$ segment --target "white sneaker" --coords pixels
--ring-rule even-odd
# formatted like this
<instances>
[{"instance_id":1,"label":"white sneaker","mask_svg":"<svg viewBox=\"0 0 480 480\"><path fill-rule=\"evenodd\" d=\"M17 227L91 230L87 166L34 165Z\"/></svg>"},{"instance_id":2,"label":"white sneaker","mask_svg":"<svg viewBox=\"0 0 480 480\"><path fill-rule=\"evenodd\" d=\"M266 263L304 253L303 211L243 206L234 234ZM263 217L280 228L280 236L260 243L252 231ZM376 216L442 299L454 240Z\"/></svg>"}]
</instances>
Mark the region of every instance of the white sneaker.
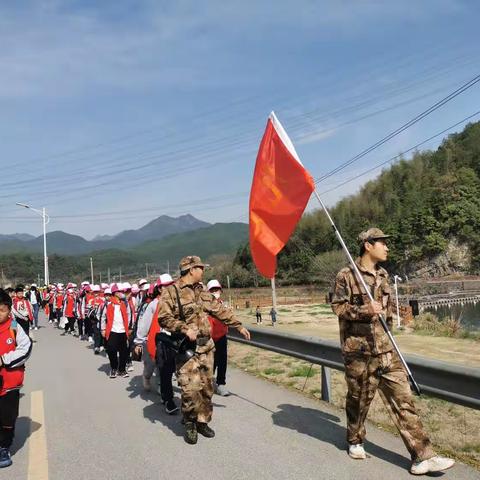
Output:
<instances>
[{"instance_id":1,"label":"white sneaker","mask_svg":"<svg viewBox=\"0 0 480 480\"><path fill-rule=\"evenodd\" d=\"M104 346L100 346L99 351L102 352L105 350Z\"/></svg>"},{"instance_id":2,"label":"white sneaker","mask_svg":"<svg viewBox=\"0 0 480 480\"><path fill-rule=\"evenodd\" d=\"M38 330L38 327L34 327L34 330Z\"/></svg>"},{"instance_id":3,"label":"white sneaker","mask_svg":"<svg viewBox=\"0 0 480 480\"><path fill-rule=\"evenodd\" d=\"M439 456L435 456L431 458L426 460L413 463L410 469L410 473L417 475L421 475L426 474L430 472L436 472L445 470L451 468L455 464L455 460L448 458Z\"/></svg>"},{"instance_id":4,"label":"white sneaker","mask_svg":"<svg viewBox=\"0 0 480 480\"><path fill-rule=\"evenodd\" d=\"M366 452L365 452L363 444L350 444L349 446L348 453L351 458L356 459L366 459Z\"/></svg>"},{"instance_id":5,"label":"white sneaker","mask_svg":"<svg viewBox=\"0 0 480 480\"><path fill-rule=\"evenodd\" d=\"M151 385L150 378L146 378L145 376L142 376L142 381L144 390L149 391L151 390Z\"/></svg>"},{"instance_id":6,"label":"white sneaker","mask_svg":"<svg viewBox=\"0 0 480 480\"><path fill-rule=\"evenodd\" d=\"M231 393L226 387L225 385L216 385L215 388L215 393L218 395L223 396L225 397L230 395Z\"/></svg>"},{"instance_id":7,"label":"white sneaker","mask_svg":"<svg viewBox=\"0 0 480 480\"><path fill-rule=\"evenodd\" d=\"M93 337L89 336L88 338L88 342L91 343L93 343L94 342Z\"/></svg>"},{"instance_id":8,"label":"white sneaker","mask_svg":"<svg viewBox=\"0 0 480 480\"><path fill-rule=\"evenodd\" d=\"M53 323L52 320L49 320L49 324L52 324Z\"/></svg>"},{"instance_id":9,"label":"white sneaker","mask_svg":"<svg viewBox=\"0 0 480 480\"><path fill-rule=\"evenodd\" d=\"M128 373L129 372L133 372L134 371L134 367L132 363L131 363L129 364L128 364L126 369Z\"/></svg>"}]
</instances>

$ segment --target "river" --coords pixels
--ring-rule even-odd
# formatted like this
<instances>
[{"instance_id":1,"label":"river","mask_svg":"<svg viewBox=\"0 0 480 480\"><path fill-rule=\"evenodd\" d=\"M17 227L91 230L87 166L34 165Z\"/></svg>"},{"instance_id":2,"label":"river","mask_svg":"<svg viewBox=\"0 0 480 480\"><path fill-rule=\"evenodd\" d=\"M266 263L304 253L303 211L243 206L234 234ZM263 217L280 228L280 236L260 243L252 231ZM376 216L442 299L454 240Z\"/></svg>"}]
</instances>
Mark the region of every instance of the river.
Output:
<instances>
[{"instance_id":1,"label":"river","mask_svg":"<svg viewBox=\"0 0 480 480\"><path fill-rule=\"evenodd\" d=\"M425 308L424 312L430 312L436 315L441 320L452 318L456 320L459 319L464 329L470 331L480 331L480 303L466 303L463 305L458 304L449 306L439 306L435 309L434 307Z\"/></svg>"}]
</instances>

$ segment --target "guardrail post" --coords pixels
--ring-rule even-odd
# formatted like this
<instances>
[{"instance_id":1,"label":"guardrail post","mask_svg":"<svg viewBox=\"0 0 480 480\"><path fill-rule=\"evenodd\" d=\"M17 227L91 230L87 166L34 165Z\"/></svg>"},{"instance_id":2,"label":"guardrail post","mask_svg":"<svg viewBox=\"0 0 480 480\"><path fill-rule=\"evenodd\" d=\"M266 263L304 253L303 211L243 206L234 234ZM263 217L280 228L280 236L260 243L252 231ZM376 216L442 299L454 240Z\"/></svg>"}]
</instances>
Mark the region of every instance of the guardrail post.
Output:
<instances>
[{"instance_id":1,"label":"guardrail post","mask_svg":"<svg viewBox=\"0 0 480 480\"><path fill-rule=\"evenodd\" d=\"M322 366L321 369L321 399L325 401L330 402L331 398L331 369L328 367Z\"/></svg>"}]
</instances>

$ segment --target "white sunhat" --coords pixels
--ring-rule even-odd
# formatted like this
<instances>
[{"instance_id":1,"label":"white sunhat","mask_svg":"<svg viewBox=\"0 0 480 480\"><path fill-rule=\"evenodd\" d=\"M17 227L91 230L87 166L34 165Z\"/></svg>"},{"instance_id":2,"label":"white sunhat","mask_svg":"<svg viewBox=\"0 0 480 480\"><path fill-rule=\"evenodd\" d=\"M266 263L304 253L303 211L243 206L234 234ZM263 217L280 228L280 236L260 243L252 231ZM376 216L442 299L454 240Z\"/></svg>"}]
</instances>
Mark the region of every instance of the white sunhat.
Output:
<instances>
[{"instance_id":1,"label":"white sunhat","mask_svg":"<svg viewBox=\"0 0 480 480\"><path fill-rule=\"evenodd\" d=\"M100 285L101 289L105 289L109 287L109 284L105 283L101 283Z\"/></svg>"},{"instance_id":2,"label":"white sunhat","mask_svg":"<svg viewBox=\"0 0 480 480\"><path fill-rule=\"evenodd\" d=\"M211 279L207 284L207 290L209 291L214 288L218 288L223 289L223 288L218 280L214 279Z\"/></svg>"},{"instance_id":3,"label":"white sunhat","mask_svg":"<svg viewBox=\"0 0 480 480\"><path fill-rule=\"evenodd\" d=\"M148 283L148 281L146 279L142 278L138 283L138 284L141 288L141 286Z\"/></svg>"},{"instance_id":4,"label":"white sunhat","mask_svg":"<svg viewBox=\"0 0 480 480\"><path fill-rule=\"evenodd\" d=\"M100 285L99 285L96 284L91 286L91 291L94 292L100 292L101 290Z\"/></svg>"},{"instance_id":5,"label":"white sunhat","mask_svg":"<svg viewBox=\"0 0 480 480\"><path fill-rule=\"evenodd\" d=\"M107 288L104 290L104 294L109 294L111 295L112 293L111 288L107 287L109 288Z\"/></svg>"},{"instance_id":6,"label":"white sunhat","mask_svg":"<svg viewBox=\"0 0 480 480\"><path fill-rule=\"evenodd\" d=\"M124 291L129 290L131 290L132 286L129 282L125 282L122 284L123 288Z\"/></svg>"},{"instance_id":7,"label":"white sunhat","mask_svg":"<svg viewBox=\"0 0 480 480\"><path fill-rule=\"evenodd\" d=\"M174 281L170 274L166 273L160 275L159 280L161 286L166 286L170 285L174 283Z\"/></svg>"},{"instance_id":8,"label":"white sunhat","mask_svg":"<svg viewBox=\"0 0 480 480\"><path fill-rule=\"evenodd\" d=\"M140 288L141 288L142 291L148 291L150 287L150 283L146 283L142 284Z\"/></svg>"}]
</instances>

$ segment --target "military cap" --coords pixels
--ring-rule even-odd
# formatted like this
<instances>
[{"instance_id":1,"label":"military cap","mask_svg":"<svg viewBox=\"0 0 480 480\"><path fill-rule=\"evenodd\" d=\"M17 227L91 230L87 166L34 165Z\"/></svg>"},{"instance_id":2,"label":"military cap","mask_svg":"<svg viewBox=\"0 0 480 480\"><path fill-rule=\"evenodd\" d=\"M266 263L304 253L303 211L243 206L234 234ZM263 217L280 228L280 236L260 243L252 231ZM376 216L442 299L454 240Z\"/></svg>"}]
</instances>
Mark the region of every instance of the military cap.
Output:
<instances>
[{"instance_id":1,"label":"military cap","mask_svg":"<svg viewBox=\"0 0 480 480\"><path fill-rule=\"evenodd\" d=\"M189 270L194 267L203 267L203 269L206 265L202 262L200 257L196 256L188 256L181 259L179 264L179 268L181 272L183 272Z\"/></svg>"},{"instance_id":2,"label":"military cap","mask_svg":"<svg viewBox=\"0 0 480 480\"><path fill-rule=\"evenodd\" d=\"M383 233L383 231L377 228L371 228L365 231L364 231L359 234L358 239L359 243L362 244L368 241L373 241L382 239L386 239L391 237L391 235L387 235Z\"/></svg>"}]
</instances>

